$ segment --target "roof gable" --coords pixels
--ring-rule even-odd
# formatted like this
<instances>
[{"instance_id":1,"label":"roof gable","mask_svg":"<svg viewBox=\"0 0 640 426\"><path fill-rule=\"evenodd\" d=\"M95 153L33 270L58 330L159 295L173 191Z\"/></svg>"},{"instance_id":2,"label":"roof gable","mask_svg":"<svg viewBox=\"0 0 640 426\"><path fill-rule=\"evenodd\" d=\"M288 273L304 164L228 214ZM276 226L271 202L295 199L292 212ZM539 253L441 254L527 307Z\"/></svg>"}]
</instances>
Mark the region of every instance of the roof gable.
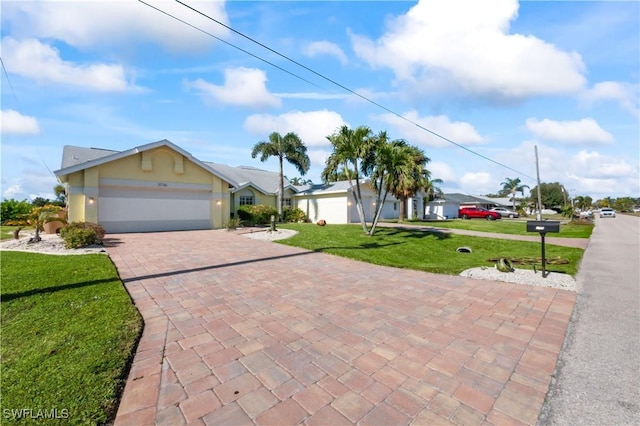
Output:
<instances>
[{"instance_id":1,"label":"roof gable","mask_svg":"<svg viewBox=\"0 0 640 426\"><path fill-rule=\"evenodd\" d=\"M76 172L140 153L161 147L166 147L184 156L192 162L227 182L231 183L231 179L224 174L212 169L210 166L194 157L188 152L169 141L167 139L143 145L124 151L115 151L103 149L66 146L63 149L62 168L53 172L58 177L65 176Z\"/></svg>"}]
</instances>

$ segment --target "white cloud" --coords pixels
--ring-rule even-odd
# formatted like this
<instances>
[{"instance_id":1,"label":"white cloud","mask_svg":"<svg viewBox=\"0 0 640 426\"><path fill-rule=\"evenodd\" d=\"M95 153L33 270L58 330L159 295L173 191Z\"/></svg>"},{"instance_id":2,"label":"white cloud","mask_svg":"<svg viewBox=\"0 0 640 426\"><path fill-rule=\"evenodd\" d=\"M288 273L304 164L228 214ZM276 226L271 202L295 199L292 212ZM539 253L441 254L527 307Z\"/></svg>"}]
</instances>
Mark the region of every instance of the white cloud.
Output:
<instances>
[{"instance_id":1,"label":"white cloud","mask_svg":"<svg viewBox=\"0 0 640 426\"><path fill-rule=\"evenodd\" d=\"M5 199L11 199L16 197L23 193L21 186L18 184L14 184L4 189L3 194L2 194Z\"/></svg>"},{"instance_id":2,"label":"white cloud","mask_svg":"<svg viewBox=\"0 0 640 426\"><path fill-rule=\"evenodd\" d=\"M582 150L572 157L572 171L580 174L582 178L602 179L632 177L638 177L638 170L636 169L624 159L607 156L594 151L588 151Z\"/></svg>"},{"instance_id":3,"label":"white cloud","mask_svg":"<svg viewBox=\"0 0 640 426\"><path fill-rule=\"evenodd\" d=\"M621 108L635 116L640 116L639 97L640 99L639 85L635 84L623 83L612 81L606 81L595 84L592 88L584 90L579 98L588 106L592 106L599 103L608 101L617 102Z\"/></svg>"},{"instance_id":4,"label":"white cloud","mask_svg":"<svg viewBox=\"0 0 640 426\"><path fill-rule=\"evenodd\" d=\"M62 60L60 52L51 46L34 39L19 41L9 37L3 37L2 42L3 59L8 71L44 83L58 83L75 86L95 91L110 92L120 92L135 88L127 83L124 68L119 65L101 63L84 65Z\"/></svg>"},{"instance_id":5,"label":"white cloud","mask_svg":"<svg viewBox=\"0 0 640 426\"><path fill-rule=\"evenodd\" d=\"M0 111L0 121L2 134L38 134L40 131L37 120L34 117L23 115L16 111L9 109Z\"/></svg>"},{"instance_id":6,"label":"white cloud","mask_svg":"<svg viewBox=\"0 0 640 426\"><path fill-rule=\"evenodd\" d=\"M610 144L614 142L613 136L608 132L601 128L595 120L591 118L586 118L576 121L557 121L548 119L544 119L540 121L534 118L528 118L526 121L526 128L539 138L573 145L588 144Z\"/></svg>"},{"instance_id":7,"label":"white cloud","mask_svg":"<svg viewBox=\"0 0 640 426\"><path fill-rule=\"evenodd\" d=\"M492 179L490 174L486 172L465 172L460 178L460 185L465 188L467 193L474 194L479 194L487 192L487 188L494 187Z\"/></svg>"},{"instance_id":8,"label":"white cloud","mask_svg":"<svg viewBox=\"0 0 640 426\"><path fill-rule=\"evenodd\" d=\"M224 72L224 85L220 86L209 83L202 79L198 79L188 84L192 87L196 88L207 102L261 109L264 108L279 107L281 103L280 99L270 93L266 87L267 76L265 72L261 70L251 68L240 67L236 68L227 68Z\"/></svg>"},{"instance_id":9,"label":"white cloud","mask_svg":"<svg viewBox=\"0 0 640 426\"><path fill-rule=\"evenodd\" d=\"M296 132L308 148L313 147L325 147L331 145L325 136L333 134L336 129L343 125L348 125L338 113L326 110L304 112L300 111L292 111L276 116L268 114L257 114L247 117L244 124L244 128L249 132L263 138L267 138L270 133L274 131L284 134L291 132Z\"/></svg>"},{"instance_id":10,"label":"white cloud","mask_svg":"<svg viewBox=\"0 0 640 426\"><path fill-rule=\"evenodd\" d=\"M442 115L438 116L426 116L420 117L415 109L402 114L402 116L460 145L472 145L484 143L484 138L480 136L473 126L466 122L451 122L448 117ZM450 147L452 145L446 141L393 114L388 113L377 116L373 118L392 126L399 133L399 137L406 139L409 143L431 147ZM393 132L390 132L393 139L395 139Z\"/></svg>"},{"instance_id":11,"label":"white cloud","mask_svg":"<svg viewBox=\"0 0 640 426\"><path fill-rule=\"evenodd\" d=\"M462 92L470 96L487 97L499 100L521 99L540 94L551 95L573 93L581 89L585 83L585 67L581 58L577 53L564 51L532 35L509 34L509 23L517 17L518 5L517 0L494 0L486 3L473 0L422 0L405 14L389 21L386 32L376 41L362 36L351 34L351 40L356 54L373 67L392 69L398 82L413 94Z\"/></svg>"},{"instance_id":12,"label":"white cloud","mask_svg":"<svg viewBox=\"0 0 640 426\"><path fill-rule=\"evenodd\" d=\"M310 57L315 57L321 55L326 55L335 57L343 64L347 64L347 58L345 54L341 48L337 45L333 43L326 41L316 41L308 44L304 49L304 54Z\"/></svg>"},{"instance_id":13,"label":"white cloud","mask_svg":"<svg viewBox=\"0 0 640 426\"><path fill-rule=\"evenodd\" d=\"M442 186L451 184L458 181L458 176L456 172L446 163L440 162L432 162L427 165L427 169L431 172L431 179L441 179L443 182Z\"/></svg>"},{"instance_id":14,"label":"white cloud","mask_svg":"<svg viewBox=\"0 0 640 426\"><path fill-rule=\"evenodd\" d=\"M214 39L134 0L114 1L94 0L82 1L42 1L2 2L2 19L4 27L10 26L13 35L22 38L31 37L61 40L72 46L83 49L101 46L129 46L138 42L148 41L159 44L175 52L198 52L212 45ZM205 17L173 1L146 0L150 4L211 33L221 37L229 32L221 25L214 25ZM189 1L190 5L228 25L224 1Z\"/></svg>"}]
</instances>

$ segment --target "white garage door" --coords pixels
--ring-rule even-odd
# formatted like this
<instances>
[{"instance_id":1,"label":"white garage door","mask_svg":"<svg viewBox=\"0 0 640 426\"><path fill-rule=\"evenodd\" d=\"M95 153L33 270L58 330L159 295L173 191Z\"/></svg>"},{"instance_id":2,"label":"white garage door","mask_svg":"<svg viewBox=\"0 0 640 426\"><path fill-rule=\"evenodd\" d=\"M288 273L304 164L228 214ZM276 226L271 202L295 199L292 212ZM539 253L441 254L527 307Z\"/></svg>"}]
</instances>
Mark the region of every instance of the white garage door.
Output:
<instances>
[{"instance_id":1,"label":"white garage door","mask_svg":"<svg viewBox=\"0 0 640 426\"><path fill-rule=\"evenodd\" d=\"M99 193L98 204L98 220L108 233L138 232L184 230L207 229L211 228L211 192L179 189L160 188L156 189L143 188L101 187Z\"/></svg>"}]
</instances>

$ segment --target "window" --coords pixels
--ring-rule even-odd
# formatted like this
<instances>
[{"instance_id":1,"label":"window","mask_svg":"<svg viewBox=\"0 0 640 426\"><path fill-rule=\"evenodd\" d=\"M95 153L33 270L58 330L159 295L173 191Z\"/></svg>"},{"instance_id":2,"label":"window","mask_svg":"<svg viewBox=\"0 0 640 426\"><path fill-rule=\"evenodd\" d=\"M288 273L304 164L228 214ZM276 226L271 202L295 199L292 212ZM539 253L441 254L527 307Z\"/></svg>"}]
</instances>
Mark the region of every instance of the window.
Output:
<instances>
[{"instance_id":1,"label":"window","mask_svg":"<svg viewBox=\"0 0 640 426\"><path fill-rule=\"evenodd\" d=\"M240 206L245 205L254 205L254 197L252 196L240 196L239 200L239 204Z\"/></svg>"},{"instance_id":2,"label":"window","mask_svg":"<svg viewBox=\"0 0 640 426\"><path fill-rule=\"evenodd\" d=\"M284 208L291 208L292 206L292 202L291 198L284 198L283 200Z\"/></svg>"}]
</instances>

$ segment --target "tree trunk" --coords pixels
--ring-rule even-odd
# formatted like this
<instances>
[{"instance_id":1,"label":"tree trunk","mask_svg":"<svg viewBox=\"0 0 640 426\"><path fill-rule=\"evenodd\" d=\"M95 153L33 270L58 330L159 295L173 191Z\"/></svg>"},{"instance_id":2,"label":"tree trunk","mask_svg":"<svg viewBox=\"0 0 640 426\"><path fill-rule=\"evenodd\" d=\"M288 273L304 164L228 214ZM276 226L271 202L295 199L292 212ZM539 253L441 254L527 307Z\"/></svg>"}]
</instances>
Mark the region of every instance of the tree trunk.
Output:
<instances>
[{"instance_id":1,"label":"tree trunk","mask_svg":"<svg viewBox=\"0 0 640 426\"><path fill-rule=\"evenodd\" d=\"M399 213L398 222L401 222L405 220L406 214L406 210L407 198L403 196L404 197L400 197L399 202Z\"/></svg>"},{"instance_id":2,"label":"tree trunk","mask_svg":"<svg viewBox=\"0 0 640 426\"><path fill-rule=\"evenodd\" d=\"M278 221L281 222L283 221L284 189L283 161L282 156L279 156L279 180L278 203Z\"/></svg>"}]
</instances>

